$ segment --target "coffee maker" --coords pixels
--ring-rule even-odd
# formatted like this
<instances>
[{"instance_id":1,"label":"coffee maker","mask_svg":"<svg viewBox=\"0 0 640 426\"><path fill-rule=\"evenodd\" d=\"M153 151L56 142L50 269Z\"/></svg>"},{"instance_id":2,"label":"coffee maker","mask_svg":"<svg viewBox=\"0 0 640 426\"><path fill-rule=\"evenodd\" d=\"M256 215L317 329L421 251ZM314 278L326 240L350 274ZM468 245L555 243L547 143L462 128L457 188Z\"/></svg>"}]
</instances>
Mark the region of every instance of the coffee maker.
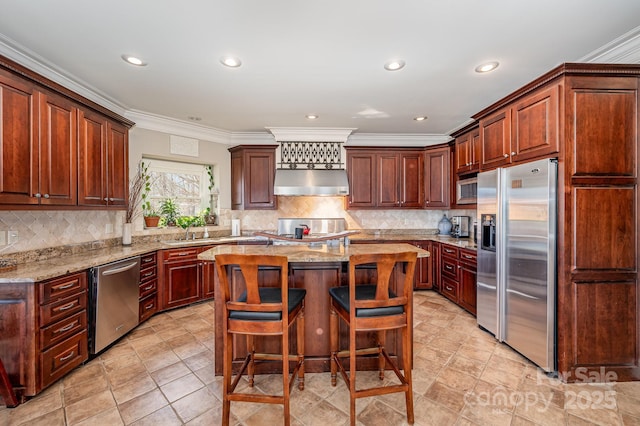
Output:
<instances>
[{"instance_id":1,"label":"coffee maker","mask_svg":"<svg viewBox=\"0 0 640 426\"><path fill-rule=\"evenodd\" d=\"M452 228L451 235L457 238L466 238L470 236L471 220L470 216L453 216L451 220L452 224Z\"/></svg>"}]
</instances>

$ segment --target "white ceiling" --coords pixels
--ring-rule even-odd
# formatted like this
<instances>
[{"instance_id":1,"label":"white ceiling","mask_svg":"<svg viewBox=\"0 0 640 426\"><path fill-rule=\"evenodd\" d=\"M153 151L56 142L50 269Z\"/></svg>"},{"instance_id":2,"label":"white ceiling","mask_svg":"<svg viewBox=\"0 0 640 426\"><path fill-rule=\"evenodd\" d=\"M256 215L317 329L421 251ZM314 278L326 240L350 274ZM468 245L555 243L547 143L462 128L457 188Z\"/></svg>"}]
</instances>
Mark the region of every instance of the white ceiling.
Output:
<instances>
[{"instance_id":1,"label":"white ceiling","mask_svg":"<svg viewBox=\"0 0 640 426\"><path fill-rule=\"evenodd\" d=\"M357 127L356 133L446 135L469 121L471 115L563 62L640 62L640 0L538 0L534 2L507 0L331 0L314 2L299 0L55 0L0 0L0 54L29 65L37 63L58 73L49 75L61 82L90 90L95 100L124 112L187 121L190 116L202 118L197 124L227 132L266 132L265 127ZM223 68L218 59L227 53L240 56L244 64L238 69ZM488 75L474 73L475 66L490 59L500 61L499 69ZM383 64L391 58L404 58L407 67L395 72L384 71ZM140 69L122 61L121 54L139 55L149 65ZM430 117L424 123L412 120L418 114ZM321 117L312 122L304 118L311 112Z\"/></svg>"}]
</instances>

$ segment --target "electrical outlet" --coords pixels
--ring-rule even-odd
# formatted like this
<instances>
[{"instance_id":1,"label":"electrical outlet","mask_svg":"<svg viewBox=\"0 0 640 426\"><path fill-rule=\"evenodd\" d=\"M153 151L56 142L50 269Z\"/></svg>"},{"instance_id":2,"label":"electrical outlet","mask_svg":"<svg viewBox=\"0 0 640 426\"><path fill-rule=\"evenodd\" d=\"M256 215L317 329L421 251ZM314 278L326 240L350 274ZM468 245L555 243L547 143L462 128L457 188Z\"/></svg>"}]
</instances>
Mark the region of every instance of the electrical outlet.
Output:
<instances>
[{"instance_id":1,"label":"electrical outlet","mask_svg":"<svg viewBox=\"0 0 640 426\"><path fill-rule=\"evenodd\" d=\"M19 235L18 231L14 231L10 230L8 232L8 244L13 244L19 241Z\"/></svg>"}]
</instances>

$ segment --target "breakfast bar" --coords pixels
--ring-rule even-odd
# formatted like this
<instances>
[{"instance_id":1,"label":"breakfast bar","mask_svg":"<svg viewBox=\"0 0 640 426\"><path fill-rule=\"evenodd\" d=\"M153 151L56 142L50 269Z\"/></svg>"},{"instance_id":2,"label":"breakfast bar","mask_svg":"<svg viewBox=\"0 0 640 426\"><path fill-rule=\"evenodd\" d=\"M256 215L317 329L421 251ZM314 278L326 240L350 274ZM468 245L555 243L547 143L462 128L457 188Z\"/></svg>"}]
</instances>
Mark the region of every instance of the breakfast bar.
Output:
<instances>
[{"instance_id":1,"label":"breakfast bar","mask_svg":"<svg viewBox=\"0 0 640 426\"><path fill-rule=\"evenodd\" d=\"M223 245L212 248L200 254L198 258L205 262L204 271L207 280L213 280L215 294L220 294L220 289L214 266L215 256L219 254L250 254L287 256L289 263L289 282L292 287L306 289L305 316L305 371L310 372L324 372L330 370L329 305L329 288L347 284L347 268L350 256L356 254L378 254L404 252L416 252L419 258L429 257L429 252L406 243L396 244L362 244L330 246L326 244L318 245L310 244L288 245ZM215 375L222 375L222 299L215 297ZM256 340L257 349L267 352L277 350L279 343L278 339ZM237 339L234 343L234 365L244 359L245 339ZM231 273L232 293L237 295L244 290L241 274ZM265 270L260 272L267 285L277 285L278 277L271 271ZM267 363L256 367L258 373L276 373L279 366L274 363ZM403 270L395 270L393 292L401 292ZM398 348L399 339L395 332L389 332L387 338L387 348ZM373 279L375 271L363 268L360 272L363 278ZM369 363L365 359L359 369L376 368L375 360ZM348 338L346 330L340 329L340 340L346 342ZM364 333L359 338L364 343L375 337ZM394 351L393 355L399 356L402 352ZM295 341L295 332L291 336Z\"/></svg>"}]
</instances>

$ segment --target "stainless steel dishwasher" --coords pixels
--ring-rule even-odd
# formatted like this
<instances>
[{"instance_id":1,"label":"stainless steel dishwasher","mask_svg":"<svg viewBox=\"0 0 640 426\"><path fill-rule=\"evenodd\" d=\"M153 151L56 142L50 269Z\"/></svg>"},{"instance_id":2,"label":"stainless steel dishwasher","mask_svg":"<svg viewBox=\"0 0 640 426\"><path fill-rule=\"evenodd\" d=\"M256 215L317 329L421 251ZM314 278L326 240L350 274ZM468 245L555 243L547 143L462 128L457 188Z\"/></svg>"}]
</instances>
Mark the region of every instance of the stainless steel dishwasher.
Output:
<instances>
[{"instance_id":1,"label":"stainless steel dishwasher","mask_svg":"<svg viewBox=\"0 0 640 426\"><path fill-rule=\"evenodd\" d=\"M89 314L89 354L97 354L139 324L139 293L140 271L140 257L137 256L97 267L91 269L91 276Z\"/></svg>"}]
</instances>

